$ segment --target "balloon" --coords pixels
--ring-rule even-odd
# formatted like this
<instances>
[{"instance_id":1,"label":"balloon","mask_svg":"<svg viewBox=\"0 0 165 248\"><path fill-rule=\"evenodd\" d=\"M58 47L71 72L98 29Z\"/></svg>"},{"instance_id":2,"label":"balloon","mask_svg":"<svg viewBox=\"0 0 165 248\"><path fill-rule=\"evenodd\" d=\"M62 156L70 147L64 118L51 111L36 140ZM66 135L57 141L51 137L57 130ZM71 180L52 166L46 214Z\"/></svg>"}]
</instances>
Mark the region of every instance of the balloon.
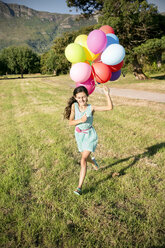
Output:
<instances>
[{"instance_id":1,"label":"balloon","mask_svg":"<svg viewBox=\"0 0 165 248\"><path fill-rule=\"evenodd\" d=\"M110 65L114 65L118 64L124 59L125 55L125 50L123 46L119 44L111 44L113 45L109 45L103 52L101 56L101 61L105 64Z\"/></svg>"},{"instance_id":2,"label":"balloon","mask_svg":"<svg viewBox=\"0 0 165 248\"><path fill-rule=\"evenodd\" d=\"M90 50L91 51L95 54L101 53L105 48L107 43L107 39L105 33L103 31L99 30L94 30L90 32L87 38L87 45Z\"/></svg>"},{"instance_id":3,"label":"balloon","mask_svg":"<svg viewBox=\"0 0 165 248\"><path fill-rule=\"evenodd\" d=\"M101 30L106 34L111 33L115 34L115 33L112 27L108 25L105 25L99 28L99 30Z\"/></svg>"},{"instance_id":4,"label":"balloon","mask_svg":"<svg viewBox=\"0 0 165 248\"><path fill-rule=\"evenodd\" d=\"M83 47L87 40L87 35L83 34L78 36L77 36L74 42L75 43L79 44Z\"/></svg>"},{"instance_id":5,"label":"balloon","mask_svg":"<svg viewBox=\"0 0 165 248\"><path fill-rule=\"evenodd\" d=\"M119 44L119 40L117 36L115 34L109 33L111 34L106 34L107 40L107 42L106 49L109 45L114 44Z\"/></svg>"},{"instance_id":6,"label":"balloon","mask_svg":"<svg viewBox=\"0 0 165 248\"><path fill-rule=\"evenodd\" d=\"M123 59L119 64L111 66L109 66L112 72L116 72L120 70L122 67L124 63Z\"/></svg>"},{"instance_id":7,"label":"balloon","mask_svg":"<svg viewBox=\"0 0 165 248\"><path fill-rule=\"evenodd\" d=\"M79 83L84 82L90 77L92 70L91 66L89 64L81 62L75 64L71 67L70 72L70 76L72 80Z\"/></svg>"},{"instance_id":8,"label":"balloon","mask_svg":"<svg viewBox=\"0 0 165 248\"><path fill-rule=\"evenodd\" d=\"M74 42L74 43L78 44L82 46L85 52L86 60L92 61L100 54L95 54L91 52L88 48L87 43L87 38L88 36L84 34L77 36Z\"/></svg>"},{"instance_id":9,"label":"balloon","mask_svg":"<svg viewBox=\"0 0 165 248\"><path fill-rule=\"evenodd\" d=\"M66 47L65 51L65 55L68 61L70 61L72 63L84 62L86 60L85 53L85 52L82 46L78 44L74 43L71 43Z\"/></svg>"},{"instance_id":10,"label":"balloon","mask_svg":"<svg viewBox=\"0 0 165 248\"><path fill-rule=\"evenodd\" d=\"M83 62L86 63L90 65L90 62L86 60Z\"/></svg>"},{"instance_id":11,"label":"balloon","mask_svg":"<svg viewBox=\"0 0 165 248\"><path fill-rule=\"evenodd\" d=\"M93 73L97 82L100 83L105 83L110 80L111 76L111 74L112 74L110 69L108 65L107 67L107 65L102 63L103 62L97 62L92 64Z\"/></svg>"},{"instance_id":12,"label":"balloon","mask_svg":"<svg viewBox=\"0 0 165 248\"><path fill-rule=\"evenodd\" d=\"M92 93L95 89L95 82L93 76L90 76L88 80L84 82L80 83L76 83L76 87L82 86L86 87L86 88L88 91L89 96L91 93L92 95Z\"/></svg>"},{"instance_id":13,"label":"balloon","mask_svg":"<svg viewBox=\"0 0 165 248\"><path fill-rule=\"evenodd\" d=\"M86 64L90 65L90 62L86 60L82 63L88 63ZM72 66L75 64L77 63L72 63Z\"/></svg>"},{"instance_id":14,"label":"balloon","mask_svg":"<svg viewBox=\"0 0 165 248\"><path fill-rule=\"evenodd\" d=\"M101 52L98 56L93 62L101 62Z\"/></svg>"},{"instance_id":15,"label":"balloon","mask_svg":"<svg viewBox=\"0 0 165 248\"><path fill-rule=\"evenodd\" d=\"M121 74L121 70L120 70L116 72L112 72L112 77L111 75L110 81L114 81L118 79L119 78Z\"/></svg>"}]
</instances>

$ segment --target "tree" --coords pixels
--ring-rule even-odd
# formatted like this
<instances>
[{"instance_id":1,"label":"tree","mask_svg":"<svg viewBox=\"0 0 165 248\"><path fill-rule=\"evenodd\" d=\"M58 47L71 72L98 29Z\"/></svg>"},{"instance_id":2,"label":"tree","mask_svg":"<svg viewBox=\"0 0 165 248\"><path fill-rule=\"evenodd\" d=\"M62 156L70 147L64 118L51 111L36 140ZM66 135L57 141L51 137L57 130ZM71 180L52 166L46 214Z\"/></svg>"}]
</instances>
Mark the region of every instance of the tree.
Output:
<instances>
[{"instance_id":1,"label":"tree","mask_svg":"<svg viewBox=\"0 0 165 248\"><path fill-rule=\"evenodd\" d=\"M78 31L76 31L68 33L64 33L62 36L55 39L51 50L48 52L42 55L41 60L41 69L42 73L53 73L54 70L56 74L57 75L62 74L66 74L68 73L71 66L71 63L66 59L65 54L65 48L66 48L68 44L72 43L79 34L87 34L91 31L92 31L94 27L92 26L88 26L90 27L84 27L82 28Z\"/></svg>"},{"instance_id":2,"label":"tree","mask_svg":"<svg viewBox=\"0 0 165 248\"><path fill-rule=\"evenodd\" d=\"M0 75L2 75L6 74L6 73L8 69L6 60L2 53L0 55Z\"/></svg>"},{"instance_id":3,"label":"tree","mask_svg":"<svg viewBox=\"0 0 165 248\"><path fill-rule=\"evenodd\" d=\"M89 1L83 0L66 0L67 6L70 7L75 7L81 10L82 10L82 15L83 13L85 17L88 17L96 11L100 11L102 9L104 0L87 0Z\"/></svg>"},{"instance_id":4,"label":"tree","mask_svg":"<svg viewBox=\"0 0 165 248\"><path fill-rule=\"evenodd\" d=\"M139 46L134 48L134 55L135 53L138 59L141 63L142 64L148 64L146 63L152 64L156 64L160 67L162 63L162 55L164 51L165 53L165 37L164 35L161 39L157 39L157 38L148 40L144 43L143 43Z\"/></svg>"},{"instance_id":5,"label":"tree","mask_svg":"<svg viewBox=\"0 0 165 248\"><path fill-rule=\"evenodd\" d=\"M57 57L52 49L42 55L41 58L41 72L44 74L52 74L54 73L55 75L55 70L57 63L58 58Z\"/></svg>"},{"instance_id":6,"label":"tree","mask_svg":"<svg viewBox=\"0 0 165 248\"><path fill-rule=\"evenodd\" d=\"M72 0L68 0L68 6L74 6L81 9L86 14L90 15L99 9L99 21L98 28L103 25L109 25L113 27L115 31L115 34L119 37L120 43L124 46L126 50L126 54L129 59L128 61L133 64L133 71L136 76L141 79L145 79L146 77L143 72L141 63L139 63L137 53L134 53L134 48L140 45L148 40L148 39L159 38L164 34L165 26L164 17L157 13L157 8L152 4L148 4L146 0L99 0L94 1ZM97 2L99 4L99 8L94 8L94 2ZM92 12L88 11L90 3L93 8ZM85 10L83 10L82 5L85 1Z\"/></svg>"},{"instance_id":7,"label":"tree","mask_svg":"<svg viewBox=\"0 0 165 248\"><path fill-rule=\"evenodd\" d=\"M65 49L68 44L74 41L75 33L75 32L71 33L64 33L62 36L55 39L52 48L49 52L44 53L41 57L41 71L43 74L50 73L55 73L56 75L63 74L67 74L69 71L70 64L67 60L65 56Z\"/></svg>"},{"instance_id":8,"label":"tree","mask_svg":"<svg viewBox=\"0 0 165 248\"><path fill-rule=\"evenodd\" d=\"M7 48L3 49L1 53L5 63L7 64L7 72L16 73L16 74L19 73L21 74L21 78L23 78L23 74L26 73L32 73L39 72L40 70L40 59L38 55L29 48L27 47L15 47L14 46Z\"/></svg>"}]
</instances>

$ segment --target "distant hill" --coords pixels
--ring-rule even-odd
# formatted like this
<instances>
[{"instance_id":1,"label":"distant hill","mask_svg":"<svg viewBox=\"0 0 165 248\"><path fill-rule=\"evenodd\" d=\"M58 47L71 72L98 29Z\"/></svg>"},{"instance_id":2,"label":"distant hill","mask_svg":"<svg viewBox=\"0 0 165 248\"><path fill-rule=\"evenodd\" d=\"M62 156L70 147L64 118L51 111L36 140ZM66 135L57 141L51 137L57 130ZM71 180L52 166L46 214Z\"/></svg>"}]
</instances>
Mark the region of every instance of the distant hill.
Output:
<instances>
[{"instance_id":1,"label":"distant hill","mask_svg":"<svg viewBox=\"0 0 165 248\"><path fill-rule=\"evenodd\" d=\"M53 13L37 11L22 5L12 4L7 4L1 1L0 2L0 49L13 45L23 45L27 44L36 51L40 53L47 51L51 46L54 39L59 36L63 33L69 31L79 30L81 27L93 25L97 23L97 19L92 17L88 20L84 20L76 21L78 15L65 14Z\"/></svg>"}]
</instances>

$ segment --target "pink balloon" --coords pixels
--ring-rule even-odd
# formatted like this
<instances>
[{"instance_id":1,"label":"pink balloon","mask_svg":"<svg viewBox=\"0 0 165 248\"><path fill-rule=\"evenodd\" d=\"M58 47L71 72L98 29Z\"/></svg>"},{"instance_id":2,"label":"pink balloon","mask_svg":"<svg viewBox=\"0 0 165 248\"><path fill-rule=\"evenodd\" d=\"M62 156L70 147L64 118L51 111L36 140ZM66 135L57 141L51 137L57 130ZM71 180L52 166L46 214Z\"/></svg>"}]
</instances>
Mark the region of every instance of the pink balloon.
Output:
<instances>
[{"instance_id":1,"label":"pink balloon","mask_svg":"<svg viewBox=\"0 0 165 248\"><path fill-rule=\"evenodd\" d=\"M91 52L93 52L95 54L101 53L105 48L107 43L107 39L106 35L102 30L98 30L96 29L89 33L88 37L87 38L87 45Z\"/></svg>"},{"instance_id":2,"label":"pink balloon","mask_svg":"<svg viewBox=\"0 0 165 248\"><path fill-rule=\"evenodd\" d=\"M89 76L91 77L86 81L82 83L76 83L76 87L82 86L86 87L86 88L88 91L89 96L91 94L92 94L95 89L95 82L93 76Z\"/></svg>"},{"instance_id":3,"label":"pink balloon","mask_svg":"<svg viewBox=\"0 0 165 248\"><path fill-rule=\"evenodd\" d=\"M70 76L72 80L78 83L84 82L89 79L90 75L91 75L92 69L90 65L86 63L80 62L75 64L71 67L70 74Z\"/></svg>"}]
</instances>

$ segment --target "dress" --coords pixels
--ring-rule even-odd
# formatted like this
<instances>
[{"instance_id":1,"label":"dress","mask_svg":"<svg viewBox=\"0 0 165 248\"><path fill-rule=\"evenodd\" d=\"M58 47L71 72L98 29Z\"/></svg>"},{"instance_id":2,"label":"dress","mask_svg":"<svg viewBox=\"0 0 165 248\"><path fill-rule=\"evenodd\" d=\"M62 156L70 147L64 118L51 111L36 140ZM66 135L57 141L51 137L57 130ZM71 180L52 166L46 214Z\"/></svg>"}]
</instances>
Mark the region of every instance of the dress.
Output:
<instances>
[{"instance_id":1,"label":"dress","mask_svg":"<svg viewBox=\"0 0 165 248\"><path fill-rule=\"evenodd\" d=\"M79 151L82 152L85 150L87 150L93 152L95 151L97 145L98 139L97 134L93 126L92 125L93 121L93 117L92 113L91 106L92 105L88 104L87 109L83 112L82 113L79 109L78 103L76 102L74 103L75 107L75 120L81 119L81 118L86 112L87 119L85 123L81 123L77 125L76 124L75 132L75 136ZM76 130L78 127L80 132L76 131Z\"/></svg>"}]
</instances>

